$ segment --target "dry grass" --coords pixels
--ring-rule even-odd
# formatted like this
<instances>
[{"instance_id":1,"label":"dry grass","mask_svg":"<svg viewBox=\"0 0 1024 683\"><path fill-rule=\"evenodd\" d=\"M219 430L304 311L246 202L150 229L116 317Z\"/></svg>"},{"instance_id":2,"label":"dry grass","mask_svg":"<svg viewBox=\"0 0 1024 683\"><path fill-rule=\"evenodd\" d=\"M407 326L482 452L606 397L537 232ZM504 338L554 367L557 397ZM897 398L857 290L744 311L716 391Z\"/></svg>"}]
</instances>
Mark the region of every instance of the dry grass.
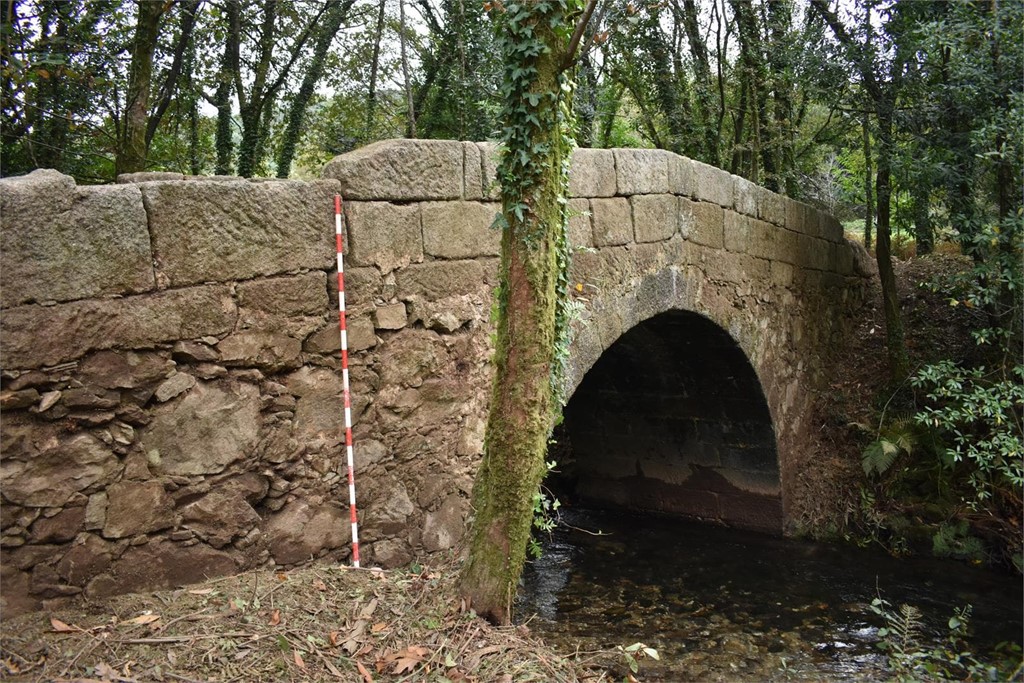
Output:
<instances>
[{"instance_id":1,"label":"dry grass","mask_svg":"<svg viewBox=\"0 0 1024 683\"><path fill-rule=\"evenodd\" d=\"M493 627L477 617L455 596L455 570L451 566L417 573L318 566L285 573L251 572L181 589L117 597L101 603L83 601L70 608L36 613L0 622L0 681L101 681L109 683L140 681L350 681L367 683L371 681L608 681L601 664L610 664L611 653L559 654L532 637L526 627Z\"/></svg>"}]
</instances>

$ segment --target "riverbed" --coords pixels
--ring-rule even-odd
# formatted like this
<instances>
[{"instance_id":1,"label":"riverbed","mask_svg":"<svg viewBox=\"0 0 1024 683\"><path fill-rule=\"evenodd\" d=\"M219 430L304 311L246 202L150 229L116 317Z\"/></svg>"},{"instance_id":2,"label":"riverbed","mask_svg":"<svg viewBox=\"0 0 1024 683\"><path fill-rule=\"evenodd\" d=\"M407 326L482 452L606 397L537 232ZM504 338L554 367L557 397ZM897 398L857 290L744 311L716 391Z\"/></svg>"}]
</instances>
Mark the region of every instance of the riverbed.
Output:
<instances>
[{"instance_id":1,"label":"riverbed","mask_svg":"<svg viewBox=\"0 0 1024 683\"><path fill-rule=\"evenodd\" d=\"M1021 578L953 561L928 558L897 559L874 549L797 540L681 520L638 515L619 511L578 509L563 511L561 525L543 542L543 557L528 563L517 607L533 631L569 650L626 647L638 641L658 651L659 659L641 658L641 681L857 681L890 679L884 653L877 646L883 619L871 610L872 599L882 597L894 606L909 603L922 611L921 647L934 647L943 643L954 608L972 605L970 648L984 654L1001 641L1020 642L1024 626Z\"/></svg>"}]
</instances>

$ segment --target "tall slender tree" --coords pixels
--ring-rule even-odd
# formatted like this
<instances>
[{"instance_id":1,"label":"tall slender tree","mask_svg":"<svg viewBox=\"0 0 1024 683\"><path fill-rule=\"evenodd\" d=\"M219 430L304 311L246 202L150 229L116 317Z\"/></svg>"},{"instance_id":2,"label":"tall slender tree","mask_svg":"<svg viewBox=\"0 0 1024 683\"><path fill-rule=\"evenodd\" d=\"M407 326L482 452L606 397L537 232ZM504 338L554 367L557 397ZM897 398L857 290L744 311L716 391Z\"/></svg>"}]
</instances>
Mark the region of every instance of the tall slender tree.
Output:
<instances>
[{"instance_id":1,"label":"tall slender tree","mask_svg":"<svg viewBox=\"0 0 1024 683\"><path fill-rule=\"evenodd\" d=\"M567 73L594 3L572 27L582 8L572 0L510 0L499 13L504 74L502 89L505 148L498 169L502 190L502 239L494 382L490 402L483 458L473 492L474 511L469 560L462 571L461 586L476 612L496 622L509 623L513 596L523 567L532 520L532 502L543 475L547 441L559 407L557 387L561 387L561 366L556 348L569 327L566 315L568 254L566 204L571 106Z\"/></svg>"}]
</instances>

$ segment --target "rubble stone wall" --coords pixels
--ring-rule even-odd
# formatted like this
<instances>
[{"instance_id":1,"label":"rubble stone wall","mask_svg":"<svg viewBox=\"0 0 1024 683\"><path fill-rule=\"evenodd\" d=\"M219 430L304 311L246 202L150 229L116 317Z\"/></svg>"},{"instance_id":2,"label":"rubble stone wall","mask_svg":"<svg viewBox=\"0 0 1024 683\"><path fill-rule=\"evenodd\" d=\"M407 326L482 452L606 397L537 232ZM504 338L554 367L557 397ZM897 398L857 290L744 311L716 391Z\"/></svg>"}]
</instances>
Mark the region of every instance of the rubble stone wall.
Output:
<instances>
[{"instance_id":1,"label":"rubble stone wall","mask_svg":"<svg viewBox=\"0 0 1024 683\"><path fill-rule=\"evenodd\" d=\"M339 191L346 200L346 283L360 533L366 563L389 567L458 548L468 512L469 491L482 446L491 347L489 315L497 270L499 235L490 225L498 209L493 145L439 141L390 141L365 147L328 163L322 181L308 182L135 174L112 186L85 187L51 170L0 180L0 410L0 597L5 615L33 609L82 593L93 596L176 585L262 566L291 566L316 558L343 562L349 556L332 196ZM576 152L571 175L574 294L584 306L570 368L571 389L608 346L637 323L668 309L692 310L708 317L737 339L759 376L777 429L785 515L800 519L799 474L813 460L805 415L826 370L816 364L822 348L841 342L845 318L860 300L863 268L835 219L703 164L657 150L580 150Z\"/></svg>"}]
</instances>

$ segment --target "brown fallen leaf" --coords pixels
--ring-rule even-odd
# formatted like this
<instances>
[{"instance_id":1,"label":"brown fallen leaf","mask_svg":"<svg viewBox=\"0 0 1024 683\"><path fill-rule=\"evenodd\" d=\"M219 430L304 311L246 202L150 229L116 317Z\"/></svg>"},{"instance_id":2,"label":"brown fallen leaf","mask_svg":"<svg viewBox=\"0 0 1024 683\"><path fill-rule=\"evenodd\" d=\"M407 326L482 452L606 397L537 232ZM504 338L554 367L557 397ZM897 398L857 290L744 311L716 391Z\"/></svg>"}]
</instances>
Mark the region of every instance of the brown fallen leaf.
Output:
<instances>
[{"instance_id":1,"label":"brown fallen leaf","mask_svg":"<svg viewBox=\"0 0 1024 683\"><path fill-rule=\"evenodd\" d=\"M305 670L306 666L300 653L297 649L293 651L295 664L301 669Z\"/></svg>"},{"instance_id":2,"label":"brown fallen leaf","mask_svg":"<svg viewBox=\"0 0 1024 683\"><path fill-rule=\"evenodd\" d=\"M329 631L329 642L332 647L338 646L339 642L340 635L341 635L339 631Z\"/></svg>"},{"instance_id":3,"label":"brown fallen leaf","mask_svg":"<svg viewBox=\"0 0 1024 683\"><path fill-rule=\"evenodd\" d=\"M431 653L427 648L420 646L410 646L394 654L394 666L391 673L398 675L405 673L411 672Z\"/></svg>"},{"instance_id":4,"label":"brown fallen leaf","mask_svg":"<svg viewBox=\"0 0 1024 683\"><path fill-rule=\"evenodd\" d=\"M81 629L77 628L67 624L55 618L51 617L50 622L54 632L75 632Z\"/></svg>"},{"instance_id":5,"label":"brown fallen leaf","mask_svg":"<svg viewBox=\"0 0 1024 683\"><path fill-rule=\"evenodd\" d=\"M370 673L362 663L357 660L355 663L358 671L362 677L364 683L374 683L374 680Z\"/></svg>"},{"instance_id":6,"label":"brown fallen leaf","mask_svg":"<svg viewBox=\"0 0 1024 683\"><path fill-rule=\"evenodd\" d=\"M121 623L140 625L149 624L160 620L160 616L156 614L143 614L128 620Z\"/></svg>"},{"instance_id":7,"label":"brown fallen leaf","mask_svg":"<svg viewBox=\"0 0 1024 683\"><path fill-rule=\"evenodd\" d=\"M274 609L268 622L268 625L275 626L279 624L281 620L281 615L279 609Z\"/></svg>"}]
</instances>

